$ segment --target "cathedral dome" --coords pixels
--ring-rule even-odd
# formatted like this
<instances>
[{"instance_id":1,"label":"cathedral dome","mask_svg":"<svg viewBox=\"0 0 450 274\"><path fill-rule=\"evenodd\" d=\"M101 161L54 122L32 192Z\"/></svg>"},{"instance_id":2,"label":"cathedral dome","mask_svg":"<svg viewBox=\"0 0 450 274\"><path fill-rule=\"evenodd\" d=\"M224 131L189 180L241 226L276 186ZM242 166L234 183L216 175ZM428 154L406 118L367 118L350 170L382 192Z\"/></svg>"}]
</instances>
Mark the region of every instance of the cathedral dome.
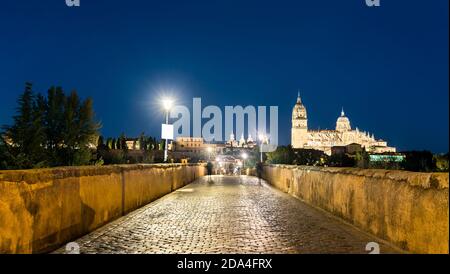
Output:
<instances>
[{"instance_id":1,"label":"cathedral dome","mask_svg":"<svg viewBox=\"0 0 450 274\"><path fill-rule=\"evenodd\" d=\"M351 130L351 126L348 117L346 117L343 109L342 108L341 115L337 120L336 125L336 131L342 132L349 131Z\"/></svg>"}]
</instances>

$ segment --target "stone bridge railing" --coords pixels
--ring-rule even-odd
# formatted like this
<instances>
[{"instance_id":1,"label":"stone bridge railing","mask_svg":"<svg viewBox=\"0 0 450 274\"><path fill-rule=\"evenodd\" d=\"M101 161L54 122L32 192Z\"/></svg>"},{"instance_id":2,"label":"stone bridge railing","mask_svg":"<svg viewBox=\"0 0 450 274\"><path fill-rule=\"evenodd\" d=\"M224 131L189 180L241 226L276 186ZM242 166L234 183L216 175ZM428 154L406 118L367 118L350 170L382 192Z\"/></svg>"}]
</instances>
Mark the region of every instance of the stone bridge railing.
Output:
<instances>
[{"instance_id":1,"label":"stone bridge railing","mask_svg":"<svg viewBox=\"0 0 450 274\"><path fill-rule=\"evenodd\" d=\"M52 250L71 240L75 239L123 215L191 182L205 173L205 165L190 165L168 164L166 165L129 165L94 167L70 167L49 169L14 171L0 171L0 253L40 253Z\"/></svg>"},{"instance_id":2,"label":"stone bridge railing","mask_svg":"<svg viewBox=\"0 0 450 274\"><path fill-rule=\"evenodd\" d=\"M400 171L346 168L328 168L280 165L266 165L262 176L275 187L300 199L309 204L327 211L364 230L390 242L407 251L414 253L449 253L449 241L449 173L420 173Z\"/></svg>"}]
</instances>

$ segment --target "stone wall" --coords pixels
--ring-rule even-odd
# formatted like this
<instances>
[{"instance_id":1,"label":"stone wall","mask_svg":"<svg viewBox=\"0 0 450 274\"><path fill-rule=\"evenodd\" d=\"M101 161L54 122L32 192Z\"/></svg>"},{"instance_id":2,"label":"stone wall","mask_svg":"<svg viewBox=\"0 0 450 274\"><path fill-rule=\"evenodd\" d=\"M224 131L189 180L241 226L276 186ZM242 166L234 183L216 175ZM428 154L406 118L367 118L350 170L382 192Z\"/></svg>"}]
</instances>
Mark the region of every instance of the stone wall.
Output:
<instances>
[{"instance_id":1,"label":"stone wall","mask_svg":"<svg viewBox=\"0 0 450 274\"><path fill-rule=\"evenodd\" d=\"M191 165L170 164L166 165L129 165L94 167L71 167L48 169L16 171L0 171L0 253L41 253L50 251L99 227L164 195L191 182L205 173L205 165Z\"/></svg>"},{"instance_id":2,"label":"stone wall","mask_svg":"<svg viewBox=\"0 0 450 274\"><path fill-rule=\"evenodd\" d=\"M407 251L414 253L449 253L449 208L448 199L449 173L420 173L400 171L367 169L343 168L329 168L277 165L267 165L264 169L263 177L275 187L300 199L307 203L325 210L364 230L390 242Z\"/></svg>"}]
</instances>

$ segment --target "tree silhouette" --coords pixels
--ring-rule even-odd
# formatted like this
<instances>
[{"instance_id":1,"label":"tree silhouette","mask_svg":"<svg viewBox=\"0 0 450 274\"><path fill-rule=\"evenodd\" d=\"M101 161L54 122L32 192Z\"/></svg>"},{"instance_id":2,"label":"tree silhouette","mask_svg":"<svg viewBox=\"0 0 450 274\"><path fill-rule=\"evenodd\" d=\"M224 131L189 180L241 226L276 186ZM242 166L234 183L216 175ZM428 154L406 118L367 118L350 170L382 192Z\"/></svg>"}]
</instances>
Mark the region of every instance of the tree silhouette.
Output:
<instances>
[{"instance_id":1,"label":"tree silhouette","mask_svg":"<svg viewBox=\"0 0 450 274\"><path fill-rule=\"evenodd\" d=\"M4 126L2 136L4 153L8 152L8 157L3 156L2 158L8 158L8 168L30 168L48 166L71 165L82 165L89 164L92 159L92 152L89 148L96 143L100 124L94 120L93 102L90 98L81 102L75 90L67 98L61 88L50 87L47 98L40 94L34 94L31 83L26 83L25 90L18 100L17 114L13 118L13 126Z\"/></svg>"},{"instance_id":2,"label":"tree silhouette","mask_svg":"<svg viewBox=\"0 0 450 274\"><path fill-rule=\"evenodd\" d=\"M45 134L42 122L43 118L42 109L42 99L36 100L31 83L26 83L25 90L18 100L17 114L13 117L14 123L12 126L5 126L3 127L6 144L9 142L10 151L12 159L12 163L9 164L15 168L31 168L45 165L45 153L43 144L45 140Z\"/></svg>"}]
</instances>

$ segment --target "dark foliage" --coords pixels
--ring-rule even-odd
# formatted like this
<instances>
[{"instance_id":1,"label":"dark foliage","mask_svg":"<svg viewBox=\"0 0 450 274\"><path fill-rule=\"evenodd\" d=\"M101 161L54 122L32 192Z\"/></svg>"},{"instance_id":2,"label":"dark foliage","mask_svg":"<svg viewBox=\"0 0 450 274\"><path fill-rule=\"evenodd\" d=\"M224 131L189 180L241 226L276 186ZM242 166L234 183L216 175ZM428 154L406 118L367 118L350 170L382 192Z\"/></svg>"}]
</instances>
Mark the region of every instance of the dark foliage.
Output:
<instances>
[{"instance_id":1,"label":"dark foliage","mask_svg":"<svg viewBox=\"0 0 450 274\"><path fill-rule=\"evenodd\" d=\"M402 164L402 168L409 171L424 172L428 172L436 170L436 163L432 153L429 151L406 151L408 152L403 152L403 153L406 157Z\"/></svg>"},{"instance_id":2,"label":"dark foliage","mask_svg":"<svg viewBox=\"0 0 450 274\"><path fill-rule=\"evenodd\" d=\"M288 164L305 165L309 165L320 166L325 164L327 160L327 155L321 151L317 150L309 149L294 149L290 146L279 146L276 151L267 154L267 162L271 164Z\"/></svg>"},{"instance_id":3,"label":"dark foliage","mask_svg":"<svg viewBox=\"0 0 450 274\"><path fill-rule=\"evenodd\" d=\"M24 91L18 100L17 112L13 119L13 125L3 126L2 139L0 151L1 168L18 169L70 165L83 165L90 164L93 159L90 145L95 144L100 124L94 120L93 103L91 99L81 101L75 90L67 97L61 88L50 88L46 97L33 91L32 84L27 83Z\"/></svg>"},{"instance_id":4,"label":"dark foliage","mask_svg":"<svg viewBox=\"0 0 450 274\"><path fill-rule=\"evenodd\" d=\"M354 167L356 164L355 159L350 157L346 154L335 154L331 156L330 156L327 161L327 165L333 167Z\"/></svg>"}]
</instances>

